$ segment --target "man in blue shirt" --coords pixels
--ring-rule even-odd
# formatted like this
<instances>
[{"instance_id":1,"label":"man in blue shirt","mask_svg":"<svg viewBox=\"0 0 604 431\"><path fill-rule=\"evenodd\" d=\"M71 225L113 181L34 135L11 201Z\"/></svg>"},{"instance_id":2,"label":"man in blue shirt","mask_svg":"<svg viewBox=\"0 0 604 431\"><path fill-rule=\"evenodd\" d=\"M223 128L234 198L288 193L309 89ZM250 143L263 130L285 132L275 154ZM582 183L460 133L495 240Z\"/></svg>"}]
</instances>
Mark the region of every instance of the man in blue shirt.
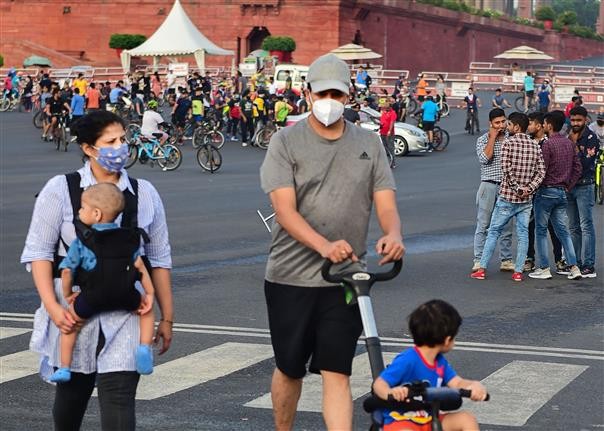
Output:
<instances>
[{"instance_id":1,"label":"man in blue shirt","mask_svg":"<svg viewBox=\"0 0 604 431\"><path fill-rule=\"evenodd\" d=\"M85 103L85 99L80 93L80 89L75 87L73 97L72 97L70 106L71 110L71 116L70 129L84 114ZM70 141L76 141L77 137L74 132Z\"/></svg>"},{"instance_id":2,"label":"man in blue shirt","mask_svg":"<svg viewBox=\"0 0 604 431\"><path fill-rule=\"evenodd\" d=\"M433 149L433 134L434 126L436 122L439 109L437 104L434 101L432 96L428 94L426 101L422 104L421 108L422 112L422 119L423 129L428 135L428 144L430 153Z\"/></svg>"},{"instance_id":3,"label":"man in blue shirt","mask_svg":"<svg viewBox=\"0 0 604 431\"><path fill-rule=\"evenodd\" d=\"M123 87L123 81L119 80L116 84L115 88L113 88L110 92L109 96L109 100L111 104L115 104L120 103L121 99L121 96L126 92L124 88Z\"/></svg>"},{"instance_id":4,"label":"man in blue shirt","mask_svg":"<svg viewBox=\"0 0 604 431\"><path fill-rule=\"evenodd\" d=\"M525 113L528 109L528 103L534 99L534 77L533 77L531 72L527 70L524 80L525 103Z\"/></svg>"},{"instance_id":5,"label":"man in blue shirt","mask_svg":"<svg viewBox=\"0 0 604 431\"><path fill-rule=\"evenodd\" d=\"M544 113L544 114L548 112L551 101L551 88L548 83L548 81L544 81L540 88L538 93L539 107L540 112Z\"/></svg>"},{"instance_id":6,"label":"man in blue shirt","mask_svg":"<svg viewBox=\"0 0 604 431\"><path fill-rule=\"evenodd\" d=\"M363 86L364 89L367 85L367 78L368 74L367 73L362 66L359 66L356 76L356 80L355 81L357 85Z\"/></svg>"}]
</instances>

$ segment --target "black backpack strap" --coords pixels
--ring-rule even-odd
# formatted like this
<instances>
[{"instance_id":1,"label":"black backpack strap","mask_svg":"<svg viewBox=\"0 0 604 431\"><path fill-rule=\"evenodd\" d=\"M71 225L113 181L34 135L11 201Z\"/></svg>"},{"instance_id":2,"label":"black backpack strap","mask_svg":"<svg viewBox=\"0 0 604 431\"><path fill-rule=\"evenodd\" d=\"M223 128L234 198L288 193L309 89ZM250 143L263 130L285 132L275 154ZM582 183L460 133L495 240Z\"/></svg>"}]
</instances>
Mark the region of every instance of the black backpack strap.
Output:
<instances>
[{"instance_id":1,"label":"black backpack strap","mask_svg":"<svg viewBox=\"0 0 604 431\"><path fill-rule=\"evenodd\" d=\"M71 204L72 204L73 215L73 219L76 220L79 210L81 206L81 196L83 189L80 187L81 179L80 173L76 171L65 175L67 182Z\"/></svg>"},{"instance_id":2,"label":"black backpack strap","mask_svg":"<svg viewBox=\"0 0 604 431\"><path fill-rule=\"evenodd\" d=\"M130 184L134 193L133 195L129 190L124 190L125 203L125 207L122 216L121 227L127 227L138 228L138 182L134 177L129 177Z\"/></svg>"}]
</instances>

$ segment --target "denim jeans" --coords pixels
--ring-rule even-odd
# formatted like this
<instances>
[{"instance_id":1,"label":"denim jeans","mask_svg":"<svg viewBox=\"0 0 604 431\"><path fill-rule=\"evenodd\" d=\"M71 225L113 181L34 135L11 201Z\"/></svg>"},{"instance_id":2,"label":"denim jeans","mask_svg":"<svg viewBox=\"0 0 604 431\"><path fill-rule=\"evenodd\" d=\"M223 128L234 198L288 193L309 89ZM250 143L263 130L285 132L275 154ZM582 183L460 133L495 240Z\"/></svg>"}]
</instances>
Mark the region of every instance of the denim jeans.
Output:
<instances>
[{"instance_id":1,"label":"denim jeans","mask_svg":"<svg viewBox=\"0 0 604 431\"><path fill-rule=\"evenodd\" d=\"M481 182L476 196L477 216L477 224L474 239L474 261L480 261L482 256L487 236L487 231L491 222L492 215L498 195L498 185L491 183L484 182ZM512 221L504 226L501 236L500 247L500 260L512 260Z\"/></svg>"},{"instance_id":2,"label":"denim jeans","mask_svg":"<svg viewBox=\"0 0 604 431\"><path fill-rule=\"evenodd\" d=\"M536 192L534 200L536 254L536 267L543 268L549 267L549 252L547 240L548 221L552 224L556 235L560 241L564 250L566 260L569 265L576 265L577 261L568 227L567 202L566 191L562 188L555 188L541 188Z\"/></svg>"},{"instance_id":3,"label":"denim jeans","mask_svg":"<svg viewBox=\"0 0 604 431\"><path fill-rule=\"evenodd\" d=\"M552 224L550 219L548 225L548 229L552 245L554 256L556 262L562 260L562 246L559 240L556 235ZM534 214L532 211L531 216L531 220L529 224L529 243L527 255L527 259L534 261L535 259L535 221Z\"/></svg>"},{"instance_id":4,"label":"denim jeans","mask_svg":"<svg viewBox=\"0 0 604 431\"><path fill-rule=\"evenodd\" d=\"M499 238L502 234L505 227L513 217L516 219L517 244L517 252L514 272L522 272L528 249L528 227L532 205L532 202L522 203L514 203L498 198L492 216L488 234L480 262L480 267L486 269L489 261L493 254Z\"/></svg>"},{"instance_id":5,"label":"denim jeans","mask_svg":"<svg viewBox=\"0 0 604 431\"><path fill-rule=\"evenodd\" d=\"M593 268L595 263L596 241L595 229L593 222L594 190L594 184L588 185L579 185L572 189L567 195L568 201L568 208L569 228L576 257L579 266Z\"/></svg>"}]
</instances>

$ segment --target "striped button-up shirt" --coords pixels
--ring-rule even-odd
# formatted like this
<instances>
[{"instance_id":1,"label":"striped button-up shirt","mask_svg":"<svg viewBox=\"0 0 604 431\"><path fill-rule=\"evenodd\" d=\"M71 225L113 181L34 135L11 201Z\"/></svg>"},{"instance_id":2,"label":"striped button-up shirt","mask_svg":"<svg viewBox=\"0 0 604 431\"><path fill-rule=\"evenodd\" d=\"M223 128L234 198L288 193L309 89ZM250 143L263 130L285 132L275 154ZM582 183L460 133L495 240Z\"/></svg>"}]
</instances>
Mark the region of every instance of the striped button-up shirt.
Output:
<instances>
[{"instance_id":1,"label":"striped button-up shirt","mask_svg":"<svg viewBox=\"0 0 604 431\"><path fill-rule=\"evenodd\" d=\"M499 192L499 196L506 201L514 203L526 203L531 201L533 195L545 177L545 166L540 147L538 143L522 132L509 137L505 141L502 147L502 165L503 177ZM522 197L518 195L521 190L529 193Z\"/></svg>"},{"instance_id":2,"label":"striped button-up shirt","mask_svg":"<svg viewBox=\"0 0 604 431\"><path fill-rule=\"evenodd\" d=\"M507 131L501 136L497 137L494 146L493 155L490 159L486 156L484 151L488 142L488 133L486 133L477 139L476 148L476 152L480 163L481 173L481 181L490 181L498 183L502 182L501 155L501 148L504 141L508 135Z\"/></svg>"},{"instance_id":3,"label":"striped button-up shirt","mask_svg":"<svg viewBox=\"0 0 604 431\"><path fill-rule=\"evenodd\" d=\"M73 354L72 371L88 374L95 372L104 373L118 371L132 371L136 370L135 359L136 348L139 344L139 318L137 314L121 311L99 313L88 320L79 332ZM66 178L63 174L49 180L44 187L36 200L31 222L21 260L29 268L32 261L51 261L60 237L69 245L76 237L73 222L73 213ZM138 179L138 226L148 233L150 242L141 246L141 254L145 254L153 267L171 268L171 253L163 204L157 191L148 181ZM40 374L46 381L52 373L52 367L60 367L60 351L59 344L60 332L51 320L46 308L42 305L35 313L34 329L30 343L30 349L42 355ZM85 189L97 183L87 162L79 171L81 178L80 186ZM133 193L126 170L122 170L117 187L123 191L128 188ZM55 293L61 304L67 308L62 292L61 279L54 279ZM96 353L101 325L105 339L104 347L97 357ZM58 254L65 255L65 250L60 246ZM115 222L119 224L121 220L121 214Z\"/></svg>"}]
</instances>

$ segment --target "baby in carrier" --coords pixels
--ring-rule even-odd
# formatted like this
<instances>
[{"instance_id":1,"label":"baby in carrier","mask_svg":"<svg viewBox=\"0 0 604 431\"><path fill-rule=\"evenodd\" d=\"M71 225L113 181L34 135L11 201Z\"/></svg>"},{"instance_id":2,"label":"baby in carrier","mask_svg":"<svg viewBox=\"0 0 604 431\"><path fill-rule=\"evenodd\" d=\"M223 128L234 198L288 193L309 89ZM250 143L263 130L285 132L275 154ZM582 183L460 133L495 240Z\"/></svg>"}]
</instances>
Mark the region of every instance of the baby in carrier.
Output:
<instances>
[{"instance_id":1,"label":"baby in carrier","mask_svg":"<svg viewBox=\"0 0 604 431\"><path fill-rule=\"evenodd\" d=\"M140 343L136 352L136 369L141 374L151 374L153 370L153 356L151 348L154 328L153 302L154 290L149 273L139 252L141 241L141 230L132 228L122 228L114 222L125 206L124 194L112 183L100 183L90 187L82 193L78 220L74 220L77 236L70 246L67 255L60 264L63 294L69 305L69 312L77 322L82 323L99 312L120 310L135 311L140 315ZM54 382L68 382L71 378L71 362L77 335L76 331L69 334L61 334L60 344L61 366L49 379ZM72 292L73 284L81 287L79 292Z\"/></svg>"}]
</instances>

